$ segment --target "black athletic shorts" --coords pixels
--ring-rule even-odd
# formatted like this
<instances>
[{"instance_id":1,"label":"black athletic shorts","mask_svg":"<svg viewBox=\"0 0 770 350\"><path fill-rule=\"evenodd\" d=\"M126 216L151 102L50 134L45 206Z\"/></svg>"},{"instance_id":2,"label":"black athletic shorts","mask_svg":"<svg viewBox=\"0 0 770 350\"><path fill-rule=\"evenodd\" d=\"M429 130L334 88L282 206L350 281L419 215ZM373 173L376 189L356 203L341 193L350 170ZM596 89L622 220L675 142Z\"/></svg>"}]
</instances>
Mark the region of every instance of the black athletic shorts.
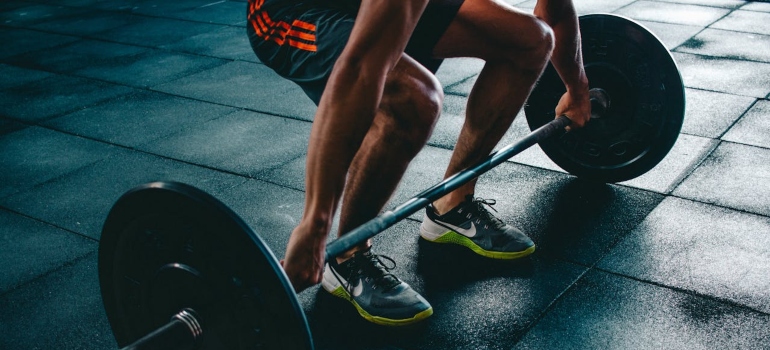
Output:
<instances>
[{"instance_id":1,"label":"black athletic shorts","mask_svg":"<svg viewBox=\"0 0 770 350\"><path fill-rule=\"evenodd\" d=\"M334 64L348 41L361 0L249 0L247 11L248 18L247 31L253 50L261 61L280 75L297 83L314 102L318 104ZM464 0L431 0L418 23L404 52L435 73L443 60L432 58L433 49L454 18Z\"/></svg>"}]
</instances>

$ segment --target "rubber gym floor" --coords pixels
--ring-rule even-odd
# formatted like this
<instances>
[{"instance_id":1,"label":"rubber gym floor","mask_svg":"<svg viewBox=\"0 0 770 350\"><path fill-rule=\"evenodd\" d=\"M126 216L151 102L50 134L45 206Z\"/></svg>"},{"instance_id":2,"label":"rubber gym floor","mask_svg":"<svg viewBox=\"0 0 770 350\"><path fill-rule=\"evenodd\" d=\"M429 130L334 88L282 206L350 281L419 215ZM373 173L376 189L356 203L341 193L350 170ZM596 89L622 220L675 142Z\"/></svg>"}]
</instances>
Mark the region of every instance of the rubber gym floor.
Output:
<instances>
[{"instance_id":1,"label":"rubber gym floor","mask_svg":"<svg viewBox=\"0 0 770 350\"><path fill-rule=\"evenodd\" d=\"M686 88L686 118L675 147L655 169L636 179L612 185L591 185L563 172L534 147L480 178L477 196L496 199L501 218L526 230L539 247L533 257L510 263L483 260L459 248L432 245L417 238L421 212L375 237L376 251L397 261L396 274L424 295L436 309L432 318L414 327L384 328L364 323L344 300L337 299L314 287L299 294L318 349L770 349L770 55L770 2L727 0L575 0L579 13L614 13L634 19L656 33L677 60ZM117 347L103 309L97 275L97 253L101 227L112 204L128 189L151 180L174 180L200 187L228 205L259 233L278 257L282 257L289 233L301 216L304 194L304 163L315 106L295 85L278 77L255 58L245 35L245 1L205 0L4 0L0 7L0 349L109 349ZM448 59L437 74L445 90L444 112L428 145L413 161L389 208L440 180L462 123L466 99L483 63L474 59ZM500 144L506 145L529 131L521 115ZM511 4L530 12L536 1L508 0Z\"/></svg>"}]
</instances>

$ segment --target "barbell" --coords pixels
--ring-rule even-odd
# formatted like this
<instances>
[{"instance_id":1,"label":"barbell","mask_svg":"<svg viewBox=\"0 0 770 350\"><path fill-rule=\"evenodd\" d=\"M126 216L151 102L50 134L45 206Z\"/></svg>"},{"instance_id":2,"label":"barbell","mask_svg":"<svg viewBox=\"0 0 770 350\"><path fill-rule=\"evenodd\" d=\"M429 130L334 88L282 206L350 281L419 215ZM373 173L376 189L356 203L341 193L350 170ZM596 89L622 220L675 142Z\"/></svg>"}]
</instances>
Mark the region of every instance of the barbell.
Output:
<instances>
[{"instance_id":1,"label":"barbell","mask_svg":"<svg viewBox=\"0 0 770 350\"><path fill-rule=\"evenodd\" d=\"M136 187L123 195L111 209L102 230L98 256L100 288L107 316L118 344L128 349L313 349L313 342L308 324L293 288L275 256L260 237L234 212L214 197L189 185L171 182L155 182ZM565 89L554 68L549 65L531 93L525 111L528 123L534 131L520 140L497 151L478 164L440 182L392 210L387 211L329 244L326 249L326 260L330 259L365 241L418 211L434 201L537 143L555 163L570 173L588 180L610 182L627 180L646 173L662 160L676 141L684 116L684 89L678 69L668 51L654 35L637 23L616 15L598 14L579 17L584 63L591 89L592 117L584 128L568 132L563 129L571 122L564 116L554 119L554 108Z\"/></svg>"}]
</instances>

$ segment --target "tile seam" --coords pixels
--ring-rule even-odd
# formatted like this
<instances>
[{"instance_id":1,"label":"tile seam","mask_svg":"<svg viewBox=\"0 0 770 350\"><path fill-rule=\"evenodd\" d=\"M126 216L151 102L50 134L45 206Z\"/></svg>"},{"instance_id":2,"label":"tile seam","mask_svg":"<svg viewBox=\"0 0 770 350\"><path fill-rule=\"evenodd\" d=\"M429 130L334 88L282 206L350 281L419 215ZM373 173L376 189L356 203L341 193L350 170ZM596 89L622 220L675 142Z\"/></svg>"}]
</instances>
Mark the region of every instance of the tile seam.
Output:
<instances>
[{"instance_id":1,"label":"tile seam","mask_svg":"<svg viewBox=\"0 0 770 350\"><path fill-rule=\"evenodd\" d=\"M694 296L718 302L724 305L735 307L760 314L766 316L770 316L770 312L759 310L747 305L728 299L699 292L698 291L669 285L663 283L647 280L597 267L594 269L598 271L619 277L662 288L685 294Z\"/></svg>"},{"instance_id":2,"label":"tile seam","mask_svg":"<svg viewBox=\"0 0 770 350\"><path fill-rule=\"evenodd\" d=\"M12 287L6 291L0 293L0 299L2 299L14 292L32 284L37 281L41 280L45 278L61 271L66 268L71 267L84 260L89 258L93 255L98 255L98 248L93 250L73 259L68 261L57 267L47 271L29 280L19 284Z\"/></svg>"}]
</instances>

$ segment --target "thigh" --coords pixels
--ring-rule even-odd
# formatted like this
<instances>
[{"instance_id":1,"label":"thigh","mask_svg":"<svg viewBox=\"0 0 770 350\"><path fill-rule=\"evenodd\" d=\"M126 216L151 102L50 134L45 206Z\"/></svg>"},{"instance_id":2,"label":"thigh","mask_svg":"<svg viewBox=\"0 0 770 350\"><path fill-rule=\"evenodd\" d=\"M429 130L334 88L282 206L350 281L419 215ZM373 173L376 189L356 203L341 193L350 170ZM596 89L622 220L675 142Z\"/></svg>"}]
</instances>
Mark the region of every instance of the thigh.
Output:
<instances>
[{"instance_id":1,"label":"thigh","mask_svg":"<svg viewBox=\"0 0 770 350\"><path fill-rule=\"evenodd\" d=\"M440 58L461 57L476 57L484 59L494 59L503 55L507 51L536 46L542 36L536 34L543 30L544 23L531 14L515 8L501 0L466 0L461 7L451 23L433 49L433 55Z\"/></svg>"}]
</instances>

